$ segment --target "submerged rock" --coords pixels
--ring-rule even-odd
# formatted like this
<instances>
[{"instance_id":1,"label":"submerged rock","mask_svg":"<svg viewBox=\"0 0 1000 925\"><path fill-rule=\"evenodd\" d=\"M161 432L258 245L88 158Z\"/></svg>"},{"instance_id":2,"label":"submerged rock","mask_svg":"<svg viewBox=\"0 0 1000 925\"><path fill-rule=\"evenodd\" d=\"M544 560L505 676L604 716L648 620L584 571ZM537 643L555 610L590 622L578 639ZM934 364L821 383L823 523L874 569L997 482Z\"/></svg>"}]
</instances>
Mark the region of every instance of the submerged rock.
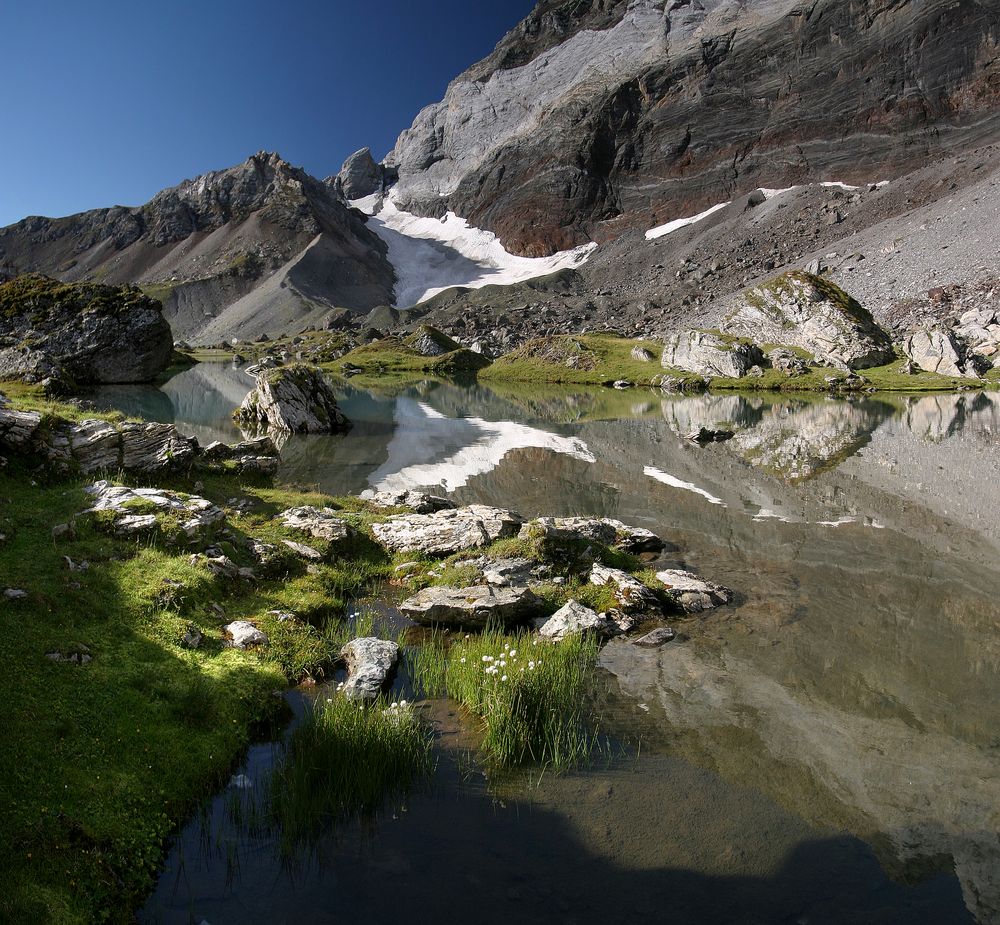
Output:
<instances>
[{"instance_id":1,"label":"submerged rock","mask_svg":"<svg viewBox=\"0 0 1000 925\"><path fill-rule=\"evenodd\" d=\"M696 330L691 330L667 337L660 364L667 369L679 369L707 377L741 378L747 374L752 367L763 362L763 353L754 345L731 340L712 332Z\"/></svg>"},{"instance_id":2,"label":"submerged rock","mask_svg":"<svg viewBox=\"0 0 1000 925\"><path fill-rule=\"evenodd\" d=\"M658 648L672 641L676 638L676 634L674 630L668 627L659 627L644 635L632 640L632 644L644 648Z\"/></svg>"},{"instance_id":3,"label":"submerged rock","mask_svg":"<svg viewBox=\"0 0 1000 925\"><path fill-rule=\"evenodd\" d=\"M530 590L523 587L497 587L483 585L465 588L430 587L423 590L400 605L400 613L420 624L437 624L472 629L481 629L490 624L510 626L526 623L537 614L545 603Z\"/></svg>"},{"instance_id":4,"label":"submerged rock","mask_svg":"<svg viewBox=\"0 0 1000 925\"><path fill-rule=\"evenodd\" d=\"M726 333L749 338L758 343L775 343L801 348L814 355L818 362L844 369L859 369L882 365L891 361L894 355L890 338L876 323L868 311L835 284L822 277L799 271L791 271L743 293L744 304L724 321L722 328Z\"/></svg>"},{"instance_id":5,"label":"submerged rock","mask_svg":"<svg viewBox=\"0 0 1000 925\"><path fill-rule=\"evenodd\" d=\"M289 433L335 433L347 430L350 424L339 409L333 389L320 369L299 364L260 371L256 377L256 388L247 395L234 417L241 426L251 431L266 430Z\"/></svg>"},{"instance_id":6,"label":"submerged rock","mask_svg":"<svg viewBox=\"0 0 1000 925\"><path fill-rule=\"evenodd\" d=\"M347 665L348 675L343 687L343 692L349 699L375 700L388 685L399 661L399 646L394 642L370 637L355 639L347 643L340 652Z\"/></svg>"},{"instance_id":7,"label":"submerged rock","mask_svg":"<svg viewBox=\"0 0 1000 925\"><path fill-rule=\"evenodd\" d=\"M656 578L666 586L665 595L684 612L691 613L701 612L731 602L732 590L705 580L689 572L681 570L664 570L656 573Z\"/></svg>"},{"instance_id":8,"label":"submerged rock","mask_svg":"<svg viewBox=\"0 0 1000 925\"><path fill-rule=\"evenodd\" d=\"M438 511L430 514L395 515L383 523L371 526L375 538L387 548L397 552L421 552L431 555L446 555L468 549L483 547L498 539L517 535L524 521L520 515L512 511L480 505L473 505L459 509Z\"/></svg>"},{"instance_id":9,"label":"submerged rock","mask_svg":"<svg viewBox=\"0 0 1000 925\"><path fill-rule=\"evenodd\" d=\"M540 636L557 641L576 634L595 635L603 639L618 635L620 631L616 623L606 615L598 613L574 600L570 600L550 617L535 621Z\"/></svg>"},{"instance_id":10,"label":"submerged rock","mask_svg":"<svg viewBox=\"0 0 1000 925\"><path fill-rule=\"evenodd\" d=\"M542 517L529 522L522 527L519 535L524 539L584 540L634 553L661 550L665 544L658 536L647 529L629 526L620 521L608 518L566 517Z\"/></svg>"}]
</instances>

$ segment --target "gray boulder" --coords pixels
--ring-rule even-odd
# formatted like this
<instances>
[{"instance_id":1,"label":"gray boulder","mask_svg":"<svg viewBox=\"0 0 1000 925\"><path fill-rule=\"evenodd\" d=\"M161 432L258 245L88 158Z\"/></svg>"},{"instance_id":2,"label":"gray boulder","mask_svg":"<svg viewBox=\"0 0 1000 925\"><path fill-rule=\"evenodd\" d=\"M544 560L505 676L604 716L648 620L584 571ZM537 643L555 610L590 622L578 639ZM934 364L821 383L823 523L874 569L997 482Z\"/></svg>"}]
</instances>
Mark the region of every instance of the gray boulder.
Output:
<instances>
[{"instance_id":1,"label":"gray boulder","mask_svg":"<svg viewBox=\"0 0 1000 925\"><path fill-rule=\"evenodd\" d=\"M964 346L946 329L939 327L929 329L913 332L906 337L902 345L905 353L915 366L924 371L952 377L977 377L973 364L966 360Z\"/></svg>"},{"instance_id":2,"label":"gray boulder","mask_svg":"<svg viewBox=\"0 0 1000 925\"><path fill-rule=\"evenodd\" d=\"M318 368L297 364L260 371L256 377L256 388L247 395L235 416L240 426L251 431L273 431L288 433L334 433L348 430L349 423L339 409L333 388Z\"/></svg>"},{"instance_id":3,"label":"gray boulder","mask_svg":"<svg viewBox=\"0 0 1000 925\"><path fill-rule=\"evenodd\" d=\"M404 341L409 347L422 356L430 358L444 355L461 349L461 345L437 329L427 325L422 325Z\"/></svg>"},{"instance_id":4,"label":"gray boulder","mask_svg":"<svg viewBox=\"0 0 1000 925\"><path fill-rule=\"evenodd\" d=\"M228 645L233 648L244 650L257 647L265 647L269 645L269 638L263 631L246 621L235 621L224 627Z\"/></svg>"},{"instance_id":5,"label":"gray boulder","mask_svg":"<svg viewBox=\"0 0 1000 925\"><path fill-rule=\"evenodd\" d=\"M355 639L342 646L341 655L347 666L348 674L342 689L344 694L350 699L369 701L375 700L388 685L399 661L399 646L394 642L370 637Z\"/></svg>"},{"instance_id":6,"label":"gray boulder","mask_svg":"<svg viewBox=\"0 0 1000 925\"><path fill-rule=\"evenodd\" d=\"M605 615L598 613L574 600L570 600L549 618L535 621L540 636L556 641L575 635L595 635L603 640L619 634L619 627Z\"/></svg>"},{"instance_id":7,"label":"gray boulder","mask_svg":"<svg viewBox=\"0 0 1000 925\"><path fill-rule=\"evenodd\" d=\"M763 355L759 348L753 345L731 340L715 333L697 330L690 330L667 337L660 364L665 368L683 370L707 377L741 378L747 374L752 367L763 362Z\"/></svg>"},{"instance_id":8,"label":"gray boulder","mask_svg":"<svg viewBox=\"0 0 1000 925\"><path fill-rule=\"evenodd\" d=\"M656 573L656 578L665 585L665 595L678 607L686 613L695 613L705 611L730 602L733 592L729 589L705 580L689 572L681 570L665 570Z\"/></svg>"},{"instance_id":9,"label":"gray boulder","mask_svg":"<svg viewBox=\"0 0 1000 925\"><path fill-rule=\"evenodd\" d=\"M339 517L334 510L327 508L319 508L312 506L302 506L284 511L280 516L281 521L286 527L304 532L313 537L326 540L332 543L339 543L353 536L355 532L353 528Z\"/></svg>"},{"instance_id":10,"label":"gray boulder","mask_svg":"<svg viewBox=\"0 0 1000 925\"><path fill-rule=\"evenodd\" d=\"M743 293L743 305L726 319L721 328L728 334L749 338L758 343L775 343L801 348L812 354L819 363L843 369L859 369L882 365L891 361L894 355L890 338L874 321L869 312L843 290L827 279L800 271L791 271Z\"/></svg>"},{"instance_id":11,"label":"gray boulder","mask_svg":"<svg viewBox=\"0 0 1000 925\"><path fill-rule=\"evenodd\" d=\"M460 509L438 511L430 514L394 515L383 523L371 526L376 539L388 549L395 552L420 552L432 555L448 555L463 550L483 547L498 539L516 536L524 521L520 515L511 511L480 505L473 505Z\"/></svg>"},{"instance_id":12,"label":"gray boulder","mask_svg":"<svg viewBox=\"0 0 1000 925\"><path fill-rule=\"evenodd\" d=\"M436 624L471 629L480 629L490 624L511 626L529 622L545 605L530 589L522 587L497 587L483 585L465 588L430 587L423 590L400 605L400 613L420 624Z\"/></svg>"}]
</instances>

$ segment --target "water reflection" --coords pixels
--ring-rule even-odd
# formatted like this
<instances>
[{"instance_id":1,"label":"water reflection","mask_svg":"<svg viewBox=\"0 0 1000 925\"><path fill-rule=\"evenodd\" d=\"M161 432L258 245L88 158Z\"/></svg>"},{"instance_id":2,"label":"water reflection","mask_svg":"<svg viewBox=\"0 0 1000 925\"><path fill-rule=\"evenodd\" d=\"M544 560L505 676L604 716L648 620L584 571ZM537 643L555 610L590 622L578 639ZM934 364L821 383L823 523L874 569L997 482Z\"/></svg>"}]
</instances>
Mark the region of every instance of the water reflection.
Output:
<instances>
[{"instance_id":1,"label":"water reflection","mask_svg":"<svg viewBox=\"0 0 1000 925\"><path fill-rule=\"evenodd\" d=\"M766 884L789 885L787 872L822 862L839 884L861 876L862 854L838 847L839 869L825 848L864 839L893 878L920 886L914 894L877 878L862 880L869 899L884 891L885 907L830 895L826 915L809 907L809 921L959 921L963 903L982 922L1000 922L1000 742L995 709L1000 699L1000 523L994 514L1000 504L1000 408L991 394L966 394L843 401L781 397L705 396L671 399L649 393L495 390L428 384L392 396L345 388L342 405L355 426L347 436L292 438L282 450L282 478L340 493L376 486L436 488L460 500L514 507L527 514L598 514L652 528L673 544L663 564L691 568L738 590L739 604L684 627L688 640L654 652L619 643L605 650L603 663L613 681L602 721L610 732L647 737L649 761L633 779L615 772L547 782L532 815L496 820L479 804L443 800L379 831L377 856L391 861L408 894L428 871L410 859L430 832L441 838L440 865L452 853L519 872L516 847L536 838L527 856L600 858L613 876L649 871L643 890L672 883L676 903L695 912L697 896L708 896L704 921L716 921L723 895L767 897L750 910L763 922L806 914L778 900ZM138 404L126 405L200 434L229 432L228 415L248 386L231 370L198 367ZM760 853L760 832L783 832L767 872L741 868L739 858ZM691 429L735 424L735 439L703 448L683 438ZM556 897L572 889L537 857ZM304 888L320 896L337 875L328 869ZM768 820L732 811L736 805L768 806ZM583 890L579 921L604 900ZM611 859L598 849L610 831L617 847ZM338 854L359 884L374 882ZM448 822L438 830L428 820L439 811ZM523 904L529 920L546 906ZM928 905L906 906L922 890Z\"/></svg>"}]
</instances>

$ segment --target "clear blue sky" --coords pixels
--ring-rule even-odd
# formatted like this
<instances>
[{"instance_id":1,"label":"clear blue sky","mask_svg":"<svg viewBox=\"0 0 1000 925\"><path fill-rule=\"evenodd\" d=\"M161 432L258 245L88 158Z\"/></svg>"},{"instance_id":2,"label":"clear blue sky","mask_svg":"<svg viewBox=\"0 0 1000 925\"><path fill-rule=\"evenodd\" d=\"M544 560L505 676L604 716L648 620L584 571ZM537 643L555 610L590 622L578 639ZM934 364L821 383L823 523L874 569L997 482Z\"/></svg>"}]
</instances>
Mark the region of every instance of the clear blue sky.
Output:
<instances>
[{"instance_id":1,"label":"clear blue sky","mask_svg":"<svg viewBox=\"0 0 1000 925\"><path fill-rule=\"evenodd\" d=\"M153 0L0 0L0 227L32 214L61 215L112 204L137 205L180 180L240 162L259 149L275 150L319 177L335 173L346 156L366 144L382 157L423 106L440 99L448 82L467 66L489 53L502 35L532 9L534 0L408 0L289 0L267 3L256 0Z\"/></svg>"}]
</instances>

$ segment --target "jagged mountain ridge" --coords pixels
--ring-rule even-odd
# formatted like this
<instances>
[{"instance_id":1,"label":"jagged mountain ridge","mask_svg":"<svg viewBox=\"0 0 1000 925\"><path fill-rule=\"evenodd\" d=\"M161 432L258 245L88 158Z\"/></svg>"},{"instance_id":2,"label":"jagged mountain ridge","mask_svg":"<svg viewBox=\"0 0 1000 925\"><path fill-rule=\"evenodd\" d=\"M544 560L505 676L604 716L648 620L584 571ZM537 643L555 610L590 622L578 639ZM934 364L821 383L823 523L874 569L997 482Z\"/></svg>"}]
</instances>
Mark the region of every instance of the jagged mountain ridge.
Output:
<instances>
[{"instance_id":1,"label":"jagged mountain ridge","mask_svg":"<svg viewBox=\"0 0 1000 925\"><path fill-rule=\"evenodd\" d=\"M385 161L399 172L399 205L419 214L441 214L446 208L497 234L512 252L535 257L689 214L759 186L779 187L826 178L861 182L895 176L953 150L975 146L996 136L1000 79L997 48L1000 17L994 3L942 0L810 0L649 0L570 2L542 0L533 13L501 41L494 53L451 82L443 102L424 108Z\"/></svg>"},{"instance_id":2,"label":"jagged mountain ridge","mask_svg":"<svg viewBox=\"0 0 1000 925\"><path fill-rule=\"evenodd\" d=\"M236 167L214 171L161 192L143 206L100 209L58 219L32 217L0 230L0 261L23 271L45 272L69 281L96 279L112 283L138 283L162 300L166 317L177 337L206 342L232 336L257 336L270 327L279 331L317 321L336 306L361 311L392 302L394 275L381 240L366 228L364 220L331 188L275 154L260 152Z\"/></svg>"}]
</instances>

